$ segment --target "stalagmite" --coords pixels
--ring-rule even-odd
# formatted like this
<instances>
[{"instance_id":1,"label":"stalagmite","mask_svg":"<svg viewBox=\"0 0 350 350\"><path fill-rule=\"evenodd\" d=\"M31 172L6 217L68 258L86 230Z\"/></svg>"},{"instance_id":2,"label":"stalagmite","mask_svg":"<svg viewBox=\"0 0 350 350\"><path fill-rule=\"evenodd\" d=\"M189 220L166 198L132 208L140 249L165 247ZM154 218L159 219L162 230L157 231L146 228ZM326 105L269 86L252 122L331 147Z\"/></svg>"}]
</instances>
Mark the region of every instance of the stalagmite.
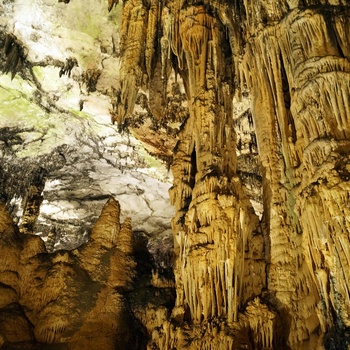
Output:
<instances>
[{"instance_id":1,"label":"stalagmite","mask_svg":"<svg viewBox=\"0 0 350 350\"><path fill-rule=\"evenodd\" d=\"M90 241L74 251L58 251L52 254L48 254L40 237L20 234L4 206L0 205L0 254L6 263L0 263L0 334L3 344L9 347L21 344L22 348L45 345L76 349L90 347L103 343L103 349L114 349L114 344L119 342L122 346L134 348L138 340L133 337L139 333L134 328L131 312L125 303L123 292L132 290L136 264L133 257L133 238L130 219L120 224L120 205L113 197L106 204L93 230ZM13 305L18 305L19 309L16 314L8 316L8 308L13 309ZM91 334L91 329L97 329L99 333ZM12 324L17 321L17 327Z\"/></svg>"}]
</instances>

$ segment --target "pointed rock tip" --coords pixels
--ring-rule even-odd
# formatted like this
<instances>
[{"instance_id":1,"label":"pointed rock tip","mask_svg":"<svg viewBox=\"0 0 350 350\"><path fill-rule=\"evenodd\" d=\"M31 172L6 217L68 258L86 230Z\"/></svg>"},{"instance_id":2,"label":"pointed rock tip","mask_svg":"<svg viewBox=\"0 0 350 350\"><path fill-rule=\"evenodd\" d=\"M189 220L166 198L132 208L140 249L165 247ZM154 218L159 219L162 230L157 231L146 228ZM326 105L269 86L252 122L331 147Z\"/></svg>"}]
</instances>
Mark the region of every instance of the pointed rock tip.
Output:
<instances>
[{"instance_id":1,"label":"pointed rock tip","mask_svg":"<svg viewBox=\"0 0 350 350\"><path fill-rule=\"evenodd\" d=\"M109 206L107 207L113 206L118 208L119 211L120 209L120 205L119 201L118 201L111 195L108 200L106 204L105 203L105 207Z\"/></svg>"}]
</instances>

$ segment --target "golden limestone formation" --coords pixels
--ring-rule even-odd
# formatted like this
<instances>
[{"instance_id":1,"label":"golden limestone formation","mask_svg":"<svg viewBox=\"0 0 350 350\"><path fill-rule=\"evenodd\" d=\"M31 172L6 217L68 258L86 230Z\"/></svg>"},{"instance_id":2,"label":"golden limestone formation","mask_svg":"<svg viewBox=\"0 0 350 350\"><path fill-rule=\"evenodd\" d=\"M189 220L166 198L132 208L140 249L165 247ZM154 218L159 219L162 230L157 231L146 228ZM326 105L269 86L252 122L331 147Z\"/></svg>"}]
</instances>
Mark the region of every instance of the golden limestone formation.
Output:
<instances>
[{"instance_id":1,"label":"golden limestone formation","mask_svg":"<svg viewBox=\"0 0 350 350\"><path fill-rule=\"evenodd\" d=\"M135 275L135 263L133 259L133 238L130 219L121 224L119 219L120 207L116 200L110 198L94 227L90 241L74 251L59 251L53 254L46 253L44 242L37 236L20 234L3 205L0 206L0 253L1 257L0 272L0 344L7 348L31 349L37 344L46 348L75 349L86 349L90 348L115 349L136 348L138 340L138 330L134 329L133 320L129 309L124 299L124 292L132 290L132 281Z\"/></svg>"},{"instance_id":2,"label":"golden limestone formation","mask_svg":"<svg viewBox=\"0 0 350 350\"><path fill-rule=\"evenodd\" d=\"M216 348L224 349L244 342L251 332L258 339L261 330L252 319L263 318L261 308L254 308L254 312L243 314L245 307L249 301L261 295L265 282L264 240L258 219L253 210L236 173L235 140L232 113L233 87L232 49L224 39L226 34L223 25L202 6L190 6L173 14L177 4L173 3L170 8L164 8L161 16L159 11L158 20L164 19L164 33L160 38L168 56L170 46L177 57L178 67L185 80L190 110L190 116L183 126L173 164L174 185L171 191L171 200L176 207L177 213L173 221L176 255L175 272L177 297L171 320L178 324L187 323L186 331L161 317L157 326L152 332L152 346L163 348L175 347L185 348L205 329L209 327L203 338L192 344L193 348L209 348L213 345L211 339L216 332L233 333L216 339ZM144 57L146 64L145 73L149 77L157 74L157 65L151 65L154 49L147 44ZM270 347L273 341L274 323L268 324L270 337L266 341L266 346ZM152 32L153 25L148 22L147 43ZM129 70L132 65L126 54L123 59ZM154 15L151 4L148 19L154 21ZM124 16L130 16L127 2L124 8ZM247 337L234 338L242 331ZM126 83L123 79L121 85L129 84L130 77ZM245 319L239 324L235 324L240 318ZM166 58L162 56L162 62L167 62ZM271 319L276 318L271 311ZM141 68L133 66L135 71ZM126 108L133 108L128 103ZM150 67L156 70L150 72Z\"/></svg>"},{"instance_id":3,"label":"golden limestone formation","mask_svg":"<svg viewBox=\"0 0 350 350\"><path fill-rule=\"evenodd\" d=\"M190 117L183 131L187 135L182 146L180 137L179 151L175 156L173 169L174 179L174 186L170 193L179 215L174 220L175 246L178 256L175 269L175 275L177 279L177 308L189 309L190 319L193 323L207 322L215 317L225 317L229 323L238 319L238 309L251 297L259 295L264 285L264 263L260 264L258 260L262 261L263 242L258 223L238 179L235 175L235 143L231 117L232 95L229 83L231 78L230 66L225 66L225 53L219 49L219 44L224 34L216 20L208 14L203 6L195 6L180 12L180 33L189 73Z\"/></svg>"},{"instance_id":4,"label":"golden limestone formation","mask_svg":"<svg viewBox=\"0 0 350 350\"><path fill-rule=\"evenodd\" d=\"M88 242L78 249L47 254L43 242L37 237L20 233L1 204L0 211L0 346L30 348L38 344L54 349L219 349L347 349L350 344L350 242L349 238L350 124L349 98L350 74L350 0L247 0L241 1L207 0L200 1L184 0L125 0L123 4L120 85L114 106L113 118L122 128L132 124L134 106L140 89L148 99L145 103L157 122L175 120L166 107L169 87L179 80L187 96L188 118L176 119L181 125L177 135L169 137L178 139L173 155L172 169L174 180L169 196L176 209L173 225L175 259L174 264L175 285L155 270L135 264L133 237L129 218L121 225L119 204L112 197L106 204ZM239 111L252 115L261 167L263 212L260 220L250 203L237 164L236 133L233 114ZM162 299L173 287L176 292L175 305L153 299ZM12 38L5 48L7 57L19 56ZM136 272L140 289L130 297ZM20 61L8 59L12 68ZM112 0L108 2L110 11L117 2ZM147 277L139 275L148 268ZM146 134L147 125L139 128Z\"/></svg>"},{"instance_id":5,"label":"golden limestone formation","mask_svg":"<svg viewBox=\"0 0 350 350\"><path fill-rule=\"evenodd\" d=\"M255 68L246 77L254 98L253 108L261 160L266 172L266 181L269 185L270 197L264 196L267 218L270 227L271 257L269 273L269 291L273 293L282 310L290 315L290 328L288 342L292 348L299 348L302 344L314 348L321 348L324 341L327 345L327 332L338 332L341 338L349 325L348 302L349 295L348 256L349 247L348 198L349 188L347 174L349 140L348 105L349 87L348 38L344 33L349 30L348 20L349 12L339 7L329 8L320 6L316 8L296 8L275 26L256 32L248 43L245 57L246 63Z\"/></svg>"},{"instance_id":6,"label":"golden limestone formation","mask_svg":"<svg viewBox=\"0 0 350 350\"><path fill-rule=\"evenodd\" d=\"M118 99L119 124L131 118L137 89L146 88L151 93L160 90L160 82L151 85L159 75L165 87L170 68L181 77L187 94L190 116L182 125L172 167L175 182L169 194L177 212L173 224L176 258L174 270L176 282L176 305L169 319L160 311L157 327L149 327L146 320L142 320L151 335L149 348L170 349L229 349L238 348L345 349L350 342L349 330L350 246L349 236L350 124L349 98L350 48L350 2L346 0L325 1L321 0L235 1L205 0L201 2L168 0L161 4L152 1L139 3L129 0L124 2L122 37L123 48L121 84L122 92ZM261 166L263 193L263 215L260 223L251 207L236 171L236 151L232 99L252 112Z\"/></svg>"},{"instance_id":7,"label":"golden limestone formation","mask_svg":"<svg viewBox=\"0 0 350 350\"><path fill-rule=\"evenodd\" d=\"M141 60L146 45L145 38L147 21L144 20L148 17L147 10L142 0L131 0L123 3L123 15L120 35L122 43L120 49L123 56L122 62L129 62L129 64L123 64L120 73L120 79L121 85L117 95L116 107L117 117L112 119L113 123L116 122L123 127L127 117L131 115L135 104L138 91L142 85L143 74L140 66L144 64Z\"/></svg>"}]
</instances>

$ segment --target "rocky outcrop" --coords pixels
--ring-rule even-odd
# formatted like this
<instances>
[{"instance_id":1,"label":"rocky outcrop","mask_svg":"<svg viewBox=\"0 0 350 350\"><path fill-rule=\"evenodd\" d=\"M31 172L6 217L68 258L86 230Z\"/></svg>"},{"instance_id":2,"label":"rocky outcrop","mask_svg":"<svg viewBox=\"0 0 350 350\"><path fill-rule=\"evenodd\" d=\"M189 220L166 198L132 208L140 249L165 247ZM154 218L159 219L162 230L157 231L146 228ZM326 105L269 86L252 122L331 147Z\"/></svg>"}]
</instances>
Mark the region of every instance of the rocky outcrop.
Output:
<instances>
[{"instance_id":1,"label":"rocky outcrop","mask_svg":"<svg viewBox=\"0 0 350 350\"><path fill-rule=\"evenodd\" d=\"M21 183L24 189L16 191L12 174L33 159L20 144L47 145L46 133L35 134L29 121L26 129L2 128L1 139L3 184L0 193L9 208L16 207L15 193L21 193L22 211L14 210L21 219L18 231L4 210L1 248L5 257L0 278L2 293L0 318L3 346L31 346L40 342L74 349L97 344L100 348L197 349L346 349L349 344L349 178L349 74L350 44L348 40L350 9L348 0L224 1L124 0L119 38L112 15L121 9L115 0L106 3L96 26L86 26L76 0L75 11L78 20L67 26L77 34L84 26L91 30L80 37L81 44L64 41L65 58L53 49L54 57L42 57L42 51L32 50L33 37L42 46L49 37L62 38L65 29L40 37L39 24L23 28L17 24L24 20L16 10L14 30L1 19L3 55L0 65L21 88L3 87L3 101L22 101L24 91L36 101L33 115L44 116L50 131L55 129L46 114L38 113L45 107L57 120L68 119L77 136L86 133L87 141L79 144L83 150L93 148L94 152L85 151L83 161L76 162L65 132L58 133L64 140L47 152L37 147L43 160L53 157L55 161L48 167L36 166ZM88 242L74 250L47 254L41 240L27 233L36 233L43 208L52 208L47 188L56 186L54 179L62 178L64 194L73 190L63 174L72 174L75 167L87 173L86 188L98 177L102 197L119 183L137 190L132 199L125 202L134 204L133 217L143 219L142 212L159 213L160 197L142 196L146 190L157 191L148 179L139 175L140 167L129 161L117 163L112 155L114 147L119 159L136 149L127 142L121 147L103 141L92 133L92 118L81 124L87 110L97 114L96 101L106 101L106 97L113 99L110 110L113 134L128 130L146 145L146 150L170 164L174 182L169 194L176 214L166 209L162 219L173 217L174 256L163 230L169 232L167 225L140 225L132 236L129 220L120 225L118 204L111 199L97 222ZM58 92L42 77L53 72L64 82ZM54 251L53 241L58 229L50 226L46 246ZM66 1L56 6L70 14L74 2ZM5 2L6 11L22 4ZM72 106L70 92L75 90L73 111L66 109ZM140 182L129 181L135 169ZM116 166L125 175L114 179ZM81 200L71 210L77 214ZM130 338L131 332L139 334L139 338ZM90 49L97 41L98 49ZM9 160L16 153L16 162Z\"/></svg>"},{"instance_id":2,"label":"rocky outcrop","mask_svg":"<svg viewBox=\"0 0 350 350\"><path fill-rule=\"evenodd\" d=\"M136 272L136 264L134 258L134 245L130 219L120 222L120 206L116 200L110 197L95 225L89 241L76 250L68 251L59 251L53 254L48 254L40 237L20 233L3 205L1 205L0 250L3 258L0 273L1 298L0 317L0 340L4 349L56 348L69 349L95 348L112 349L138 348L141 343L141 334L124 295L133 289L133 282Z\"/></svg>"}]
</instances>

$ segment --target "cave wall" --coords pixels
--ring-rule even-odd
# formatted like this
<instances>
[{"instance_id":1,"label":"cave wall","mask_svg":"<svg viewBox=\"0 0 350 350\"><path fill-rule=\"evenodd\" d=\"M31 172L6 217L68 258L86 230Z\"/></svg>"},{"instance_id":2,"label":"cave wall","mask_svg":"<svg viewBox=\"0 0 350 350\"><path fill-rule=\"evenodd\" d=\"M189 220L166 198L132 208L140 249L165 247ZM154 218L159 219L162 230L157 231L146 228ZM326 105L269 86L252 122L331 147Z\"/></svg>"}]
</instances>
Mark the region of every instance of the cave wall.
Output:
<instances>
[{"instance_id":1,"label":"cave wall","mask_svg":"<svg viewBox=\"0 0 350 350\"><path fill-rule=\"evenodd\" d=\"M0 2L0 71L0 143L0 196L21 232L39 234L44 240L49 252L61 249L73 249L85 242L106 201L110 195L117 197L122 207L122 219L130 215L133 219L133 230L148 233L151 250L157 250L158 241L172 245L171 221L174 211L168 200L168 189L171 185L172 177L165 162L151 155L169 157L174 140L167 136L168 144L154 136L156 132L151 135L153 145L146 146L134 137L133 131L120 133L117 126L112 124L110 112L113 92L119 81L119 32L121 4L109 13L104 1L76 1L68 3L37 0L26 2L16 0ZM142 107L139 102L140 119L147 117L147 105ZM138 97L141 102L145 95L140 92ZM139 130L149 137L149 133Z\"/></svg>"},{"instance_id":2,"label":"cave wall","mask_svg":"<svg viewBox=\"0 0 350 350\"><path fill-rule=\"evenodd\" d=\"M122 125L132 118L134 97L139 87L155 91L165 85L170 76L169 65L182 80L186 91L190 115L182 125L172 167L174 183L170 193L176 212L173 223L176 254L175 271L177 297L173 317L178 322L185 322L190 329L184 334L179 325L162 326L167 342L156 333L154 340L159 347L210 348L214 338L215 348L229 348L247 343L256 348L347 348L349 290L347 267L349 260L348 210L349 56L349 3L345 1L248 1L231 3L223 1L169 1L161 5L156 1L144 2L135 0L125 2L123 7L121 89L116 121ZM262 177L262 194L263 214L260 223L252 209L247 192L237 169L237 129L232 122L233 102L252 114ZM226 335L214 337L212 332L221 332ZM196 338L198 328L202 330L201 339ZM260 318L270 322L260 323Z\"/></svg>"},{"instance_id":3,"label":"cave wall","mask_svg":"<svg viewBox=\"0 0 350 350\"><path fill-rule=\"evenodd\" d=\"M345 0L306 0L189 1L125 0L120 33L120 70L111 110L112 121L122 131L130 129L155 152L169 160L174 180L169 196L176 211L172 223L174 242L173 280L159 273L146 258L147 250L130 253L131 228L128 222L121 232L129 232L122 240L129 248L125 252L114 240L115 230L101 244L97 222L90 241L76 250L48 255L38 239L22 234L32 223L24 223L21 236L4 213L3 248L6 255L1 284L6 296L1 315L15 315L23 326L23 341L29 344L40 342L54 345L61 342L70 348L88 344L87 335L103 349L123 347L157 349L347 349L349 344L349 180L350 176L349 153L349 2ZM62 312L68 312L63 305L79 305L76 325L66 325L55 310L52 326L45 323L46 301L59 299L55 285L58 273L62 299ZM71 289L86 289L76 278L69 286L67 267L74 276L85 274L102 289L93 289L94 306L87 310L83 302L72 298ZM14 75L23 65L24 50L4 43L4 53L15 57L12 65L4 64L4 72ZM39 276L30 292L19 283L29 275ZM91 331L99 321L108 323L106 334L96 334ZM15 327L7 325L1 337L4 345ZM34 262L23 264L26 249L35 249L28 257ZM106 245L104 253L111 257L107 262L97 253ZM139 104L144 104L147 115L140 117ZM39 293L44 293L43 305L36 305ZM136 329L139 333L140 342L129 335ZM107 6L113 12L117 1L110 0ZM121 262L111 258L116 250ZM39 257L45 261L45 270L38 262ZM119 324L126 314L127 324ZM94 319L96 312L102 319ZM21 298L21 289L27 297ZM128 343L119 345L120 339ZM119 207L113 200L110 205Z\"/></svg>"}]
</instances>

